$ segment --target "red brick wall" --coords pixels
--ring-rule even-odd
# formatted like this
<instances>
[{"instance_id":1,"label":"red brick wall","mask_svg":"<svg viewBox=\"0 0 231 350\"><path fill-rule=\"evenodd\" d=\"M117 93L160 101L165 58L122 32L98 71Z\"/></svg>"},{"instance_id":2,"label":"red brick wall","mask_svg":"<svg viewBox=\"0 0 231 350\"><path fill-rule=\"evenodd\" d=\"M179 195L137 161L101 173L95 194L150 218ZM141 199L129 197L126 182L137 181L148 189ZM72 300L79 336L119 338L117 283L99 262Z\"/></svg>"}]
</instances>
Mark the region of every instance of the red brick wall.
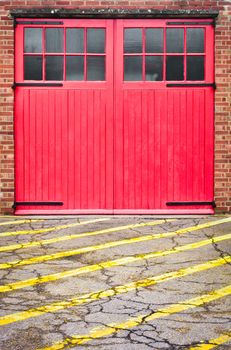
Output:
<instances>
[{"instance_id":1,"label":"red brick wall","mask_svg":"<svg viewBox=\"0 0 231 350\"><path fill-rule=\"evenodd\" d=\"M13 92L11 87L14 80L14 67L13 22L9 15L11 9L26 7L73 7L110 7L127 8L131 7L175 10L178 9L212 9L220 11L215 32L215 62L216 66L215 79L217 87L215 98L215 198L217 205L217 211L231 212L231 77L231 59L230 55L231 39L231 5L230 0L205 1L197 0L98 0L94 1L90 0L11 0L5 1L0 0L0 213L9 213L14 200L14 144L13 121Z\"/></svg>"}]
</instances>

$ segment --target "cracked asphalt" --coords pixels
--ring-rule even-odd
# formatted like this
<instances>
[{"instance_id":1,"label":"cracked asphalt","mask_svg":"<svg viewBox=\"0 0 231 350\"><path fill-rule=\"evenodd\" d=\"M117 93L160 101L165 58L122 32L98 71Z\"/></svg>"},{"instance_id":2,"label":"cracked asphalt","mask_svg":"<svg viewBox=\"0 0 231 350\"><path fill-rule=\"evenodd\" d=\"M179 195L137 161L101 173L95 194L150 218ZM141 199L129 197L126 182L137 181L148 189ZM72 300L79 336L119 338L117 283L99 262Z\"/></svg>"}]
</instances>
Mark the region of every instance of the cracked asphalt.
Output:
<instances>
[{"instance_id":1,"label":"cracked asphalt","mask_svg":"<svg viewBox=\"0 0 231 350\"><path fill-rule=\"evenodd\" d=\"M45 217L13 217L1 216L0 221L0 269L1 279L0 350L53 350L57 349L104 350L154 350L159 349L184 350L231 349L231 255L231 216L164 217L150 216L83 216Z\"/></svg>"}]
</instances>

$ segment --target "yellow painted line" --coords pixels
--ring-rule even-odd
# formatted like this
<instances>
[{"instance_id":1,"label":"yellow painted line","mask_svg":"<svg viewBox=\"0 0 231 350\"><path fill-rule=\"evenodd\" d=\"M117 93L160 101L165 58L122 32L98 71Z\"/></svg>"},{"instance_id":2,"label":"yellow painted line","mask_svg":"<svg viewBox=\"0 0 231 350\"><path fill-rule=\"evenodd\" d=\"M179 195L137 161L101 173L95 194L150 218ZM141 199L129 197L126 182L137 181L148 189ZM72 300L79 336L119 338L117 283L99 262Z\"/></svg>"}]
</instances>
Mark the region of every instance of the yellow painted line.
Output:
<instances>
[{"instance_id":1,"label":"yellow painted line","mask_svg":"<svg viewBox=\"0 0 231 350\"><path fill-rule=\"evenodd\" d=\"M35 308L15 313L0 317L0 326L1 326L15 322L22 321L31 318L37 317L49 312L50 313L56 312L67 308L76 306L92 302L98 300L130 292L137 289L146 287L173 279L179 278L188 275L204 271L213 268L221 266L227 263L231 262L231 256L223 256L225 257L213 260L200 264L180 269L175 271L169 272L153 277L151 277L133 282L123 285L118 286L105 290L99 290L95 292L84 294L74 298L63 301L59 301Z\"/></svg>"},{"instance_id":2,"label":"yellow painted line","mask_svg":"<svg viewBox=\"0 0 231 350\"><path fill-rule=\"evenodd\" d=\"M1 237L12 236L22 235L31 234L40 234L48 232L50 232L67 228L83 225L87 224L92 223L103 221L110 220L110 218L100 218L102 219L98 219L86 221L78 223L75 223L57 226L35 230L14 231L12 232L1 232L0 235L0 239Z\"/></svg>"},{"instance_id":3,"label":"yellow painted line","mask_svg":"<svg viewBox=\"0 0 231 350\"><path fill-rule=\"evenodd\" d=\"M130 329L151 321L173 315L174 314L183 312L193 308L198 307L231 294L231 285L205 294L200 296L177 303L165 308L162 308L151 314L142 314L138 316L128 319L121 323L112 323L105 326L100 327L96 327L90 330L89 334L75 335L64 340L56 343L55 344L38 350L58 350L77 345L81 345L86 343L92 340L108 336L119 332L120 331Z\"/></svg>"},{"instance_id":4,"label":"yellow painted line","mask_svg":"<svg viewBox=\"0 0 231 350\"><path fill-rule=\"evenodd\" d=\"M74 223L70 224L55 226L41 229L35 230L30 230L16 231L10 232L12 231L6 232L4 232L0 233L0 238L3 237L10 236L14 236L30 234L32 235L36 234L40 234L57 230L65 229L66 228L78 226L92 223L110 220L110 218L99 218L101 219L90 220L78 223Z\"/></svg>"},{"instance_id":5,"label":"yellow painted line","mask_svg":"<svg viewBox=\"0 0 231 350\"><path fill-rule=\"evenodd\" d=\"M67 257L86 253L98 250L101 250L111 248L128 244L133 244L152 240L171 237L177 235L185 233L186 228L175 231L167 232L150 235L146 235L138 237L129 238L117 241L108 242L103 244L87 246L73 250L63 251L51 254L38 256L26 259L12 261L0 264L0 269L5 269L23 266L32 264L41 263L47 261L63 258ZM61 241L65 241L64 240L76 238L76 235L70 235L43 241L51 243L58 241L55 240ZM195 226L187 228L187 232L191 231L191 230L195 231ZM27 248L29 246L19 245L21 249L23 248ZM201 225L196 226L197 230L201 229ZM6 246L7 249L13 246ZM31 242L32 244L38 242ZM77 234L77 239L79 236ZM40 240L40 245L42 244Z\"/></svg>"},{"instance_id":6,"label":"yellow painted line","mask_svg":"<svg viewBox=\"0 0 231 350\"><path fill-rule=\"evenodd\" d=\"M216 347L229 341L231 341L231 332L228 332L228 334L225 334L218 337L214 339L209 340L208 342L199 344L195 346L189 348L189 350L208 350L215 349Z\"/></svg>"},{"instance_id":7,"label":"yellow painted line","mask_svg":"<svg viewBox=\"0 0 231 350\"><path fill-rule=\"evenodd\" d=\"M15 282L5 285L0 286L0 292L7 292L32 286L43 283L46 283L59 280L65 278L71 277L104 269L127 264L148 259L166 256L172 254L184 251L189 250L195 249L212 243L219 242L224 240L231 239L231 233L225 235L208 239L194 243L191 243L183 246L179 246L169 250L164 251L141 254L133 256L128 256L126 257L91 265L84 266L79 268L53 274L42 276L36 278L20 281Z\"/></svg>"},{"instance_id":8,"label":"yellow painted line","mask_svg":"<svg viewBox=\"0 0 231 350\"><path fill-rule=\"evenodd\" d=\"M131 229L140 227L153 226L168 222L177 221L173 219L167 220L159 220L145 223L135 224L110 228L91 232L86 232L82 233L65 235L60 237L30 242L24 243L19 243L11 245L3 246L0 247L0 252L28 248L55 243L63 241L92 236L117 232L127 229ZM227 222L231 222L231 217L226 219L212 221L197 225L181 229L167 233L170 235L173 234L182 234L199 230L211 227L222 224Z\"/></svg>"},{"instance_id":9,"label":"yellow painted line","mask_svg":"<svg viewBox=\"0 0 231 350\"><path fill-rule=\"evenodd\" d=\"M64 251L59 252L47 255L36 256L36 257L25 259L8 262L0 264L0 269L4 269L23 266L33 264L39 263L66 257L77 255L94 251L106 249L128 244L132 244L152 240L169 237L173 236L181 233L171 232L166 232L168 233L163 233L130 238L116 241L109 242L97 245L93 245L80 248L74 250Z\"/></svg>"},{"instance_id":10,"label":"yellow painted line","mask_svg":"<svg viewBox=\"0 0 231 350\"><path fill-rule=\"evenodd\" d=\"M40 221L38 222L45 221L41 219L28 219L26 220L17 220L5 222L0 222L0 226L7 225L11 225L11 224L15 225L29 223L36 222ZM0 234L1 236L1 232Z\"/></svg>"},{"instance_id":11,"label":"yellow painted line","mask_svg":"<svg viewBox=\"0 0 231 350\"><path fill-rule=\"evenodd\" d=\"M16 244L5 246L1 246L0 248L0 252L12 250L29 248L37 246L46 245L63 241L69 240L86 237L89 236L93 236L107 233L111 233L118 232L123 230L136 228L141 227L153 226L157 225L171 221L176 221L174 220L156 220L158 221L146 222L148 223L133 224L129 225L110 228L105 229L96 231L73 234L66 235L59 237L37 241L18 244Z\"/></svg>"}]
</instances>

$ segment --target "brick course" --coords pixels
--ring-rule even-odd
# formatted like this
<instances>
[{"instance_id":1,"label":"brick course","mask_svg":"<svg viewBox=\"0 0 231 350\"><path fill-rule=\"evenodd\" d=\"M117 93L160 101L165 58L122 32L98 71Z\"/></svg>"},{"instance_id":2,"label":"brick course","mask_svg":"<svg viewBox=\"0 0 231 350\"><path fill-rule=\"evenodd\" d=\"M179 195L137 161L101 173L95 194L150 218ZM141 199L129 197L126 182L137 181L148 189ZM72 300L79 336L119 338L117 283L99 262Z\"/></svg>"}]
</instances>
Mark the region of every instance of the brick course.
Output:
<instances>
[{"instance_id":1,"label":"brick course","mask_svg":"<svg viewBox=\"0 0 231 350\"><path fill-rule=\"evenodd\" d=\"M0 1L0 213L8 213L12 212L11 206L14 200L14 131L13 118L14 112L12 84L14 80L14 34L13 21L9 13L10 9L35 7L76 8L87 8L91 7L114 8L146 8L175 10L180 9L207 9L219 10L219 15L215 32L215 80L217 85L217 89L215 95L215 199L217 206L217 211L222 212L231 212L231 80L230 76L231 70L231 4L230 0L215 1L180 0L112 0L55 0L51 1L45 0L14 0Z\"/></svg>"}]
</instances>

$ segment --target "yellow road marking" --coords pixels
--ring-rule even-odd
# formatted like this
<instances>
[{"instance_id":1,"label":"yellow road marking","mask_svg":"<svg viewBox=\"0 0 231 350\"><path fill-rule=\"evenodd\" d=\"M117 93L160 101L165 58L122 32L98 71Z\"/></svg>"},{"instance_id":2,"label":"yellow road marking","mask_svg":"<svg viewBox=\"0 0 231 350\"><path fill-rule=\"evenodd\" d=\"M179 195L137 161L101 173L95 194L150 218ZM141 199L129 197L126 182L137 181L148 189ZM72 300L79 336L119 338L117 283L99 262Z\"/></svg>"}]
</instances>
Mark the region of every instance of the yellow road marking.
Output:
<instances>
[{"instance_id":1,"label":"yellow road marking","mask_svg":"<svg viewBox=\"0 0 231 350\"><path fill-rule=\"evenodd\" d=\"M103 221L110 220L110 218L100 218L102 219L98 219L86 221L78 223L75 223L57 226L35 230L16 231L12 232L2 232L0 233L0 237L13 236L29 234L40 234L48 232L53 232L51 231L59 230L72 227L83 225L87 224L92 223Z\"/></svg>"},{"instance_id":2,"label":"yellow road marking","mask_svg":"<svg viewBox=\"0 0 231 350\"><path fill-rule=\"evenodd\" d=\"M165 317L170 316L176 313L181 313L185 311L208 303L231 294L231 284L229 286L210 292L200 296L177 303L165 308L160 309L155 312L151 314L144 314L128 319L121 323L112 323L105 326L100 327L96 327L90 330L88 334L77 335L67 338L63 341L58 342L53 345L37 350L58 350L77 345L81 345L86 343L94 339L96 339L117 333L122 330L130 329L151 321Z\"/></svg>"},{"instance_id":3,"label":"yellow road marking","mask_svg":"<svg viewBox=\"0 0 231 350\"><path fill-rule=\"evenodd\" d=\"M75 276L107 268L111 268L115 266L118 266L153 258L161 257L180 252L197 248L213 243L218 242L229 239L231 239L231 233L225 235L208 239L194 243L191 243L183 246L179 246L169 250L164 251L141 254L133 256L128 256L126 257L91 265L84 266L79 268L53 274L42 276L36 278L15 282L5 285L0 286L0 292L7 292L32 286L43 283L47 283L61 279Z\"/></svg>"},{"instance_id":4,"label":"yellow road marking","mask_svg":"<svg viewBox=\"0 0 231 350\"><path fill-rule=\"evenodd\" d=\"M4 263L0 264L0 269L4 269L22 266L39 263L43 262L62 258L81 254L86 253L93 251L111 248L128 244L132 244L137 243L158 239L170 237L182 234L186 232L189 232L201 229L201 225L190 227L186 229L180 229L176 231L167 232L150 235L145 235L143 236L130 238L117 241L114 241L101 244L88 246L73 250L59 252L47 255L38 256L26 259L18 260ZM63 241L69 239L78 238L80 234L74 235L64 236L57 238L42 241L50 243L52 242L56 242L56 239ZM27 248L32 246L27 246L23 245L24 244L19 245L21 249ZM11 246L6 246L7 250L11 250ZM39 242L30 242L33 244ZM2 248L6 248L4 247L0 247L0 252Z\"/></svg>"},{"instance_id":5,"label":"yellow road marking","mask_svg":"<svg viewBox=\"0 0 231 350\"><path fill-rule=\"evenodd\" d=\"M44 245L46 245L63 241L92 236L98 235L106 233L112 233L120 231L127 229L131 229L139 227L153 226L158 225L162 223L175 221L177 220L171 219L167 220L159 220L145 223L135 224L110 228L96 231L73 234L66 235L59 237L31 242L14 244L0 247L0 252L13 250L20 249L24 249ZM231 217L223 219L220 220L212 221L205 223L185 228L170 232L168 232L169 235L174 234L182 234L199 230L222 224L227 222L231 222ZM85 222L88 223L90 222ZM77 224L72 224L75 225Z\"/></svg>"},{"instance_id":6,"label":"yellow road marking","mask_svg":"<svg viewBox=\"0 0 231 350\"><path fill-rule=\"evenodd\" d=\"M170 232L165 233L157 234L130 238L116 241L109 242L97 245L88 246L73 250L59 252L47 255L38 256L31 258L9 262L4 263L0 264L0 269L4 269L16 267L23 266L31 264L39 263L51 260L77 255L97 250L100 250L114 247L129 244L137 243L156 239L169 237L181 233Z\"/></svg>"},{"instance_id":7,"label":"yellow road marking","mask_svg":"<svg viewBox=\"0 0 231 350\"><path fill-rule=\"evenodd\" d=\"M128 229L136 228L141 227L153 226L157 225L171 221L176 221L174 220L158 220L156 221L155 221L144 223L128 225L124 226L114 227L96 231L73 234L66 235L59 237L37 241L24 243L5 246L1 246L0 248L0 252L12 250L29 248L37 246L46 245L63 241L69 240L86 237L89 236L93 236L106 233L112 233Z\"/></svg>"},{"instance_id":8,"label":"yellow road marking","mask_svg":"<svg viewBox=\"0 0 231 350\"><path fill-rule=\"evenodd\" d=\"M5 222L0 222L0 226L7 225L11 225L11 224L15 225L27 223L38 222L38 221L40 222L45 220L39 219L28 219L26 220L17 220ZM1 232L0 234L1 236Z\"/></svg>"},{"instance_id":9,"label":"yellow road marking","mask_svg":"<svg viewBox=\"0 0 231 350\"><path fill-rule=\"evenodd\" d=\"M64 301L56 302L35 308L0 317L0 326L36 317L46 313L56 312L63 309L76 306L109 297L112 297L121 294L127 293L136 289L145 287L160 283L165 282L172 279L183 277L187 275L208 270L208 269L218 267L227 263L231 262L231 256L225 256L222 258L216 259L200 264L180 269L175 271L169 272L153 277L151 277L133 282L123 285L118 286L105 290L100 290L95 292L84 294L74 298Z\"/></svg>"},{"instance_id":10,"label":"yellow road marking","mask_svg":"<svg viewBox=\"0 0 231 350\"><path fill-rule=\"evenodd\" d=\"M192 347L191 346L189 350L210 350L215 348L220 345L225 343L231 340L231 332L228 332L228 334L225 334L218 337L214 339L209 340L207 343L202 343Z\"/></svg>"}]
</instances>

